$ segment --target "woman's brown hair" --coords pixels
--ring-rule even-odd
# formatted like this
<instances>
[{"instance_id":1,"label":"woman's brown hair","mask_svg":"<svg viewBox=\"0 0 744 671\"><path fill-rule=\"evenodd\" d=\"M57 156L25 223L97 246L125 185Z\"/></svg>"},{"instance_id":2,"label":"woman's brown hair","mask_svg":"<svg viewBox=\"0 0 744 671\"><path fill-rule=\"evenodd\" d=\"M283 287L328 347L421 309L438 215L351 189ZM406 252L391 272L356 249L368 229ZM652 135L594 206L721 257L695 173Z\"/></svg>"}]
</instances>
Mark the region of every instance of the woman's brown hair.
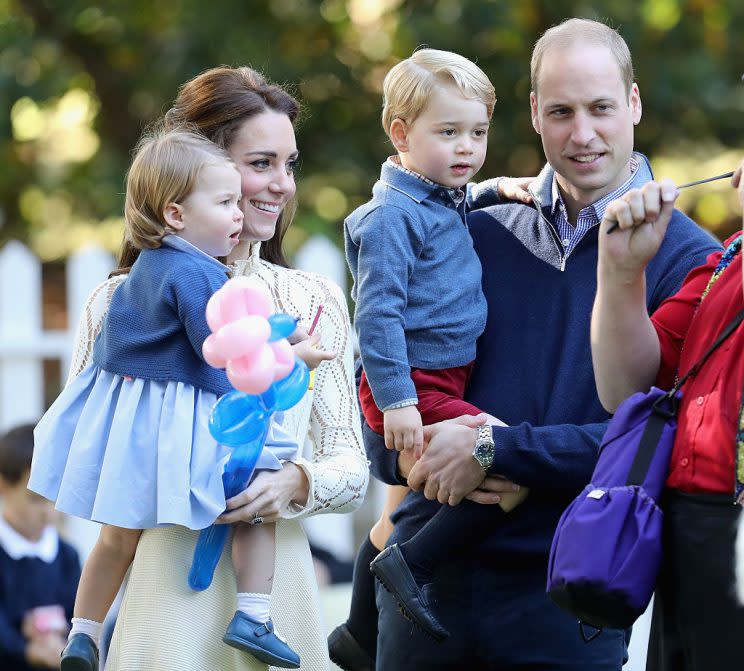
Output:
<instances>
[{"instance_id":1,"label":"woman's brown hair","mask_svg":"<svg viewBox=\"0 0 744 671\"><path fill-rule=\"evenodd\" d=\"M294 125L300 111L299 103L280 86L267 82L263 76L249 67L236 67L220 66L201 73L182 85L172 107L165 115L164 122L166 127L187 125L197 130L227 151L243 123L267 110L284 113ZM296 205L293 198L285 207L278 220L275 235L261 244L260 257L271 263L284 267L290 267L282 249L283 239L295 213ZM125 240L122 245L117 264L118 268L112 275L127 271L139 254Z\"/></svg>"}]
</instances>

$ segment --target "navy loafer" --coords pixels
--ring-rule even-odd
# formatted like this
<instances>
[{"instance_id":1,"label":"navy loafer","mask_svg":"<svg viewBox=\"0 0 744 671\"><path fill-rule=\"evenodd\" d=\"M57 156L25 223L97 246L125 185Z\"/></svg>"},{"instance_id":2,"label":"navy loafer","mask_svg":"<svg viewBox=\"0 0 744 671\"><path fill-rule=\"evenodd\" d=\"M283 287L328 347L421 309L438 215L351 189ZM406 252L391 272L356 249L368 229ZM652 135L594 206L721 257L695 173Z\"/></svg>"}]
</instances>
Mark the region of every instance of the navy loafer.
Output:
<instances>
[{"instance_id":1,"label":"navy loafer","mask_svg":"<svg viewBox=\"0 0 744 671\"><path fill-rule=\"evenodd\" d=\"M375 660L361 646L349 630L344 622L334 629L328 637L328 646L330 659L339 667L345 671L375 671Z\"/></svg>"},{"instance_id":2,"label":"navy loafer","mask_svg":"<svg viewBox=\"0 0 744 671\"><path fill-rule=\"evenodd\" d=\"M71 637L61 654L60 671L98 671L99 667L99 652L95 643L91 637L82 633L77 633Z\"/></svg>"},{"instance_id":3,"label":"navy loafer","mask_svg":"<svg viewBox=\"0 0 744 671\"><path fill-rule=\"evenodd\" d=\"M271 618L265 624L254 620L241 611L237 611L227 629L223 639L226 644L249 653L264 663L283 668L300 668L300 657L286 642L276 635Z\"/></svg>"},{"instance_id":4,"label":"navy loafer","mask_svg":"<svg viewBox=\"0 0 744 671\"><path fill-rule=\"evenodd\" d=\"M449 636L449 632L440 624L432 612L430 606L426 587L420 589L416 583L410 570L403 557L397 544L393 544L381 552L370 564L370 569L386 589L391 592L403 614L421 629L425 633L438 641L443 640Z\"/></svg>"}]
</instances>

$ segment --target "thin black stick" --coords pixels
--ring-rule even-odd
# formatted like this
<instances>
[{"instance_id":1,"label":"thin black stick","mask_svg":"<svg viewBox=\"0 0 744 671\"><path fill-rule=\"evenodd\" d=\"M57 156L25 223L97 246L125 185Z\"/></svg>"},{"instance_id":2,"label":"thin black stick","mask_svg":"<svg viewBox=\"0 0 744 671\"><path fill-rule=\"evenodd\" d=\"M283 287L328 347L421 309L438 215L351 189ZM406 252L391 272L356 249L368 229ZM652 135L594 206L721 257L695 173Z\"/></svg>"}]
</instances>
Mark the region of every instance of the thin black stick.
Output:
<instances>
[{"instance_id":1,"label":"thin black stick","mask_svg":"<svg viewBox=\"0 0 744 671\"><path fill-rule=\"evenodd\" d=\"M731 171L723 174L691 182L681 185L677 187L678 190L705 183L718 180L732 177L735 172ZM619 223L615 222L607 231L607 235L611 233L619 227Z\"/></svg>"}]
</instances>

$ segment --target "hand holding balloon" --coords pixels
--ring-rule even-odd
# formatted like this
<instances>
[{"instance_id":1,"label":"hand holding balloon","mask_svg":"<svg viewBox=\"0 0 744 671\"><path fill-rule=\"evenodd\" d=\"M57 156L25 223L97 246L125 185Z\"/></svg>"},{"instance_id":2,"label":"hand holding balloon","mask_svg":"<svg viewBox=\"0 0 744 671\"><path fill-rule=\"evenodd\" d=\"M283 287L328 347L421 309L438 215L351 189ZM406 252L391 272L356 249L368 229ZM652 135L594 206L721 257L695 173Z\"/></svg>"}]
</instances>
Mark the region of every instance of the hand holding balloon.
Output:
<instances>
[{"instance_id":1,"label":"hand holding balloon","mask_svg":"<svg viewBox=\"0 0 744 671\"><path fill-rule=\"evenodd\" d=\"M226 499L238 495L250 480L268 434L273 412L290 409L303 397L308 387L309 374L306 364L295 357L287 338L295 330L297 319L285 314L271 314L271 300L267 291L256 281L244 276L230 280L211 297L206 309L206 319L213 333L205 340L202 350L205 360L214 367L225 368L228 378L237 391L230 392L219 399L212 410L209 422L210 433L217 442L233 449L222 476ZM222 553L228 529L227 525L213 525L200 532L188 580L192 590L204 590L211 583L216 565Z\"/></svg>"}]
</instances>

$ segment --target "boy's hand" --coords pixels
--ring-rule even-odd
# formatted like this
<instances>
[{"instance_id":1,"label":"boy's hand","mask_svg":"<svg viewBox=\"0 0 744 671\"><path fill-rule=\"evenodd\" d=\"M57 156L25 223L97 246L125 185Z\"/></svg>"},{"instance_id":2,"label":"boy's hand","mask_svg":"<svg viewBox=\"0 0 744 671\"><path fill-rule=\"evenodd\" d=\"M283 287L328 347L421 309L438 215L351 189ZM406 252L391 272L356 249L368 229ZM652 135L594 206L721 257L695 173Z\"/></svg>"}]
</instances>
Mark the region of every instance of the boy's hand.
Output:
<instances>
[{"instance_id":1,"label":"boy's hand","mask_svg":"<svg viewBox=\"0 0 744 671\"><path fill-rule=\"evenodd\" d=\"M57 633L65 637L69 630L68 622L62 605L48 605L33 608L26 612L22 620L21 631L25 638L29 639L49 633Z\"/></svg>"},{"instance_id":2,"label":"boy's hand","mask_svg":"<svg viewBox=\"0 0 744 671\"><path fill-rule=\"evenodd\" d=\"M26 646L25 653L26 660L30 666L51 669L60 669L60 655L66 644L65 638L58 634L52 633L36 636L28 642Z\"/></svg>"},{"instance_id":3,"label":"boy's hand","mask_svg":"<svg viewBox=\"0 0 744 671\"><path fill-rule=\"evenodd\" d=\"M314 370L323 361L334 359L338 354L334 351L326 351L318 347L321 339L321 335L319 331L316 332L293 345L293 350L296 355L304 361L310 370Z\"/></svg>"},{"instance_id":4,"label":"boy's hand","mask_svg":"<svg viewBox=\"0 0 744 671\"><path fill-rule=\"evenodd\" d=\"M500 177L497 182L498 194L502 197L510 200L522 202L528 204L532 202L532 197L528 191L528 189L535 177L521 177L517 178L511 177Z\"/></svg>"},{"instance_id":5,"label":"boy's hand","mask_svg":"<svg viewBox=\"0 0 744 671\"><path fill-rule=\"evenodd\" d=\"M413 449L416 459L420 458L423 451L423 430L421 417L416 407L412 405L402 408L388 410L384 412L384 435L386 448L401 451L405 449Z\"/></svg>"}]
</instances>

